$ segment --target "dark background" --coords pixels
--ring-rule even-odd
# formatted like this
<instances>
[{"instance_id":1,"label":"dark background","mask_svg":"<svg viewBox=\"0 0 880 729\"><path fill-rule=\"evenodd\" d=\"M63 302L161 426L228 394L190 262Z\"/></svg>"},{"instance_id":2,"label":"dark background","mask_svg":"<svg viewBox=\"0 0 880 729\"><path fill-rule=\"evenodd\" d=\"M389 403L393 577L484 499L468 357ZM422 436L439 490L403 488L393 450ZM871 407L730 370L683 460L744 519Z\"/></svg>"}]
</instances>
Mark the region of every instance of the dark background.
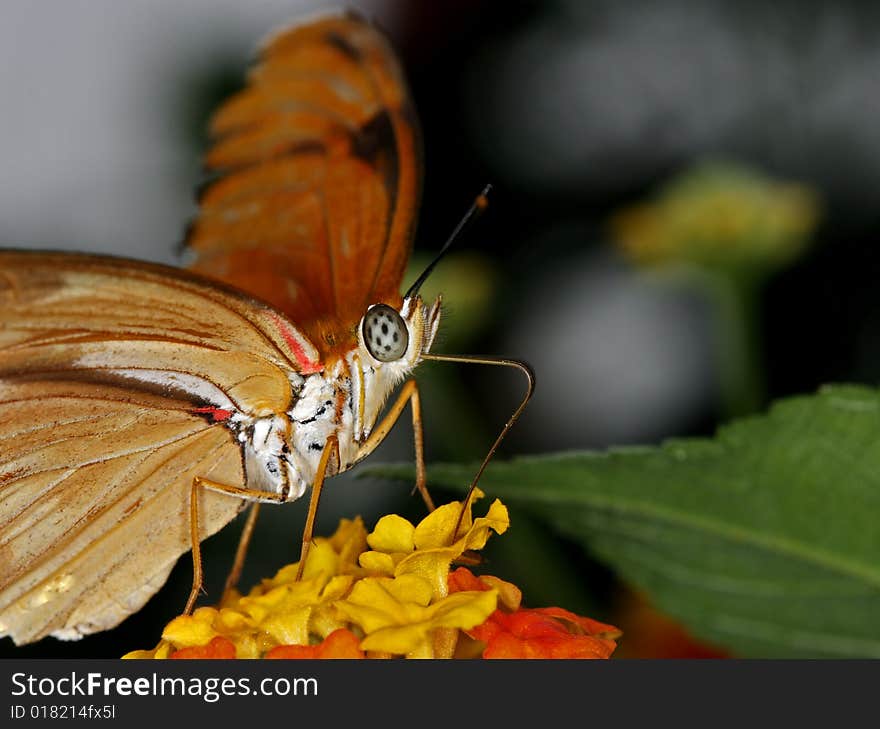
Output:
<instances>
[{"instance_id":1,"label":"dark background","mask_svg":"<svg viewBox=\"0 0 880 729\"><path fill-rule=\"evenodd\" d=\"M496 185L490 209L431 281L444 290L448 307L438 351L504 355L529 360L538 375L537 395L504 447L501 455L657 442L668 436L711 434L723 416L712 358L712 320L701 297L638 272L617 252L608 234L608 215L649 195L672 176L701 160L721 158L812 187L823 200L823 217L810 248L799 260L773 275L759 293L759 332L768 399L811 391L826 382L876 382L880 360L876 227L880 184L880 10L870 3L676 1L672 2L455 2L354 3L388 31L406 69L425 138L425 187L415 258L429 258L486 181ZM0 239L1 245L104 251L170 262L192 204L209 110L242 83L245 65L262 34L317 4L204 2L38 3L10 2L3 8L0 133ZM420 369L429 461L480 458L520 398L523 385L512 372L431 363ZM528 605L556 604L612 621L618 613L620 589L612 575L526 517L513 513L513 528L489 553L491 572L521 585ZM69 644L49 639L22 649L0 640L1 656L111 657L157 643L163 625L184 605L191 577L190 559L184 557L159 595L114 631ZM329 484L317 531L331 532L340 517L363 513L368 526L391 509L417 520L420 503L402 487L344 475ZM296 558L306 504L265 509L243 584L248 585ZM239 529L234 524L205 544L210 602L218 597ZM403 421L370 462L410 459L410 425Z\"/></svg>"}]
</instances>

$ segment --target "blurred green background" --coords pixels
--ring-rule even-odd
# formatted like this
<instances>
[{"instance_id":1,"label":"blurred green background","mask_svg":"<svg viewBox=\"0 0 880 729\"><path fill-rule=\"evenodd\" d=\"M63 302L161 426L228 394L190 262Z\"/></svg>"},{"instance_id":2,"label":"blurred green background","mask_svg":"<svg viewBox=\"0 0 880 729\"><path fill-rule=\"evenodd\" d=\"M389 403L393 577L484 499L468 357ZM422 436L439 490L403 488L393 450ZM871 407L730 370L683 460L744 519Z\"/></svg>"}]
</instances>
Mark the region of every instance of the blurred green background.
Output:
<instances>
[{"instance_id":1,"label":"blurred green background","mask_svg":"<svg viewBox=\"0 0 880 729\"><path fill-rule=\"evenodd\" d=\"M425 187L412 274L429 259L485 182L496 186L490 209L422 290L426 296L442 290L446 307L435 351L506 356L527 360L538 374L535 398L503 447L500 456L630 444L655 444L670 436L708 435L731 415L760 411L770 400L836 381L875 383L880 369L880 299L875 295L880 144L877 134L880 10L872 3L670 1L396 2L350 3L387 29L405 67L425 137ZM3 4L0 81L5 100L1 118L0 237L3 245L101 251L179 263L174 250L193 207L206 121L213 107L242 84L247 61L263 34L324 5L298 2L83 2L30 4L19 0ZM528 515L513 511L511 532L489 544L487 571L520 585L529 606L557 605L629 628L618 655L715 655L655 614L607 569ZM524 384L514 371L428 362L419 369L429 462L479 460L520 399ZM163 624L183 607L191 579L191 561L184 556L166 586L146 607L115 630L69 644L50 639L21 649L0 641L1 656L111 657L156 644ZM331 532L340 517L361 513L369 525L389 511L420 519L422 502L398 484L360 478L354 472L329 482L316 531ZM243 581L244 587L296 559L306 503L264 508ZM209 601L218 598L242 520L204 543ZM370 462L411 459L411 430L406 415Z\"/></svg>"}]
</instances>

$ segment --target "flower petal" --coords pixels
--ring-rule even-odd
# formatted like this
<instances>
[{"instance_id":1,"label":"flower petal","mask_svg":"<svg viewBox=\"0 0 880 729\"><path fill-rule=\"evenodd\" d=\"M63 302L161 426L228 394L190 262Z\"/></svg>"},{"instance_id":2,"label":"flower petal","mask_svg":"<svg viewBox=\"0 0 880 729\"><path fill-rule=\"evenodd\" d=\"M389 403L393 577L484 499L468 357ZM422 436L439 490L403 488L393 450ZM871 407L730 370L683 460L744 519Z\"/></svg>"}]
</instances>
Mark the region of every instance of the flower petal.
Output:
<instances>
[{"instance_id":1,"label":"flower petal","mask_svg":"<svg viewBox=\"0 0 880 729\"><path fill-rule=\"evenodd\" d=\"M360 648L360 640L348 629L338 629L329 634L321 643L314 645L283 645L273 648L265 655L265 659L344 659L349 658L360 659L366 656Z\"/></svg>"},{"instance_id":2,"label":"flower petal","mask_svg":"<svg viewBox=\"0 0 880 729\"><path fill-rule=\"evenodd\" d=\"M194 646L180 649L172 653L169 657L172 659L232 659L236 658L236 652L235 645L227 639L221 636L217 636L210 641L207 645L201 646Z\"/></svg>"},{"instance_id":3,"label":"flower petal","mask_svg":"<svg viewBox=\"0 0 880 729\"><path fill-rule=\"evenodd\" d=\"M453 531L458 523L462 508L460 502L452 502L438 507L426 517L416 526L413 536L413 542L416 550L425 550L450 546L453 541Z\"/></svg>"},{"instance_id":4,"label":"flower petal","mask_svg":"<svg viewBox=\"0 0 880 729\"><path fill-rule=\"evenodd\" d=\"M391 554L378 551L369 551L361 554L359 558L359 562L360 566L369 571L390 576L394 575L395 566L395 562Z\"/></svg>"},{"instance_id":5,"label":"flower petal","mask_svg":"<svg viewBox=\"0 0 880 729\"><path fill-rule=\"evenodd\" d=\"M327 540L339 557L340 572L348 573L347 567L353 567L357 565L358 557L367 547L367 531L360 516L353 520L342 519L335 533Z\"/></svg>"},{"instance_id":6,"label":"flower petal","mask_svg":"<svg viewBox=\"0 0 880 729\"><path fill-rule=\"evenodd\" d=\"M213 626L214 620L218 612L215 608L205 607L197 609L192 615L181 615L171 621L166 627L162 634L162 638L178 647L204 646L210 642L214 637L218 636L218 632Z\"/></svg>"},{"instance_id":7,"label":"flower petal","mask_svg":"<svg viewBox=\"0 0 880 729\"><path fill-rule=\"evenodd\" d=\"M406 613L406 622L402 621L396 625L390 625L370 631L361 643L363 649L369 651L386 651L390 653L409 655L411 657L433 657L432 632L438 628L453 628L464 629L478 625L490 615L495 608L497 596L493 590L485 592L463 592L452 595L433 605L417 610L411 610ZM372 626L379 625L377 620Z\"/></svg>"},{"instance_id":8,"label":"flower petal","mask_svg":"<svg viewBox=\"0 0 880 729\"><path fill-rule=\"evenodd\" d=\"M393 514L382 517L377 523L374 531L367 536L367 543L372 550L388 553L401 552L408 553L414 549L414 536L415 528L408 520Z\"/></svg>"},{"instance_id":9,"label":"flower petal","mask_svg":"<svg viewBox=\"0 0 880 729\"><path fill-rule=\"evenodd\" d=\"M562 621L569 623L580 629L578 632L583 632L584 634L614 639L622 636L622 631L618 628L609 624L605 624L585 616L579 616L567 610L558 607L534 608L534 612ZM576 629L570 629L570 632L576 632Z\"/></svg>"}]
</instances>

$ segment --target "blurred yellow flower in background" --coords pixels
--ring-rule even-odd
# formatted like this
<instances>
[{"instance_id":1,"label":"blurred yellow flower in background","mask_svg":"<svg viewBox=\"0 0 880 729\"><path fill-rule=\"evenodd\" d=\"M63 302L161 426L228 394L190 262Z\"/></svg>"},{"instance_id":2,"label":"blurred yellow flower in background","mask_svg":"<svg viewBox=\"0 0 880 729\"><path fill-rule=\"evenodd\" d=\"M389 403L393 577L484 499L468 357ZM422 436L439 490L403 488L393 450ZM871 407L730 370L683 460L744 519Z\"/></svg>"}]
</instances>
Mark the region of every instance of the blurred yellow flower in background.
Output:
<instances>
[{"instance_id":1,"label":"blurred yellow flower in background","mask_svg":"<svg viewBox=\"0 0 880 729\"><path fill-rule=\"evenodd\" d=\"M821 204L817 193L804 184L777 181L746 167L729 163L703 163L679 175L667 183L652 200L627 207L613 215L610 220L612 236L623 251L636 262L642 264L689 263L710 267L731 267L737 269L771 270L792 260L805 248L821 216Z\"/></svg>"}]
</instances>

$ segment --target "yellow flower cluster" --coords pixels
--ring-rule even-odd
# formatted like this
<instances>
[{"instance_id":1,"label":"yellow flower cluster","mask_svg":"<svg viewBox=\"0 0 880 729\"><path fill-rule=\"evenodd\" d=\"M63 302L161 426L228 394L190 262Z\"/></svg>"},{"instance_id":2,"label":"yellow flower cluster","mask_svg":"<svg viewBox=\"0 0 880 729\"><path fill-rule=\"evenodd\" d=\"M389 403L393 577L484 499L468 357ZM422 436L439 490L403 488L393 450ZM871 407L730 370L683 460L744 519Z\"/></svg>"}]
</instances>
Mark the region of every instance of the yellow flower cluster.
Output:
<instances>
[{"instance_id":1,"label":"yellow flower cluster","mask_svg":"<svg viewBox=\"0 0 880 729\"><path fill-rule=\"evenodd\" d=\"M654 200L629 207L615 214L610 221L613 237L627 255L640 264L675 263L693 263L703 266L754 269L770 269L785 263L797 256L805 246L820 217L820 202L815 192L803 185L777 182L751 170L736 165L715 163L701 165L671 180Z\"/></svg>"},{"instance_id":2,"label":"yellow flower cluster","mask_svg":"<svg viewBox=\"0 0 880 729\"><path fill-rule=\"evenodd\" d=\"M495 610L498 602L498 589L469 590L450 593L448 583L450 564L468 551L482 549L492 532L501 534L509 527L508 509L496 499L484 517L473 519L469 507L462 515L462 504L456 501L439 507L416 526L396 515L383 517L368 535L361 519L343 520L333 537L316 539L309 552L302 580L296 580L297 564L287 565L243 596L236 592L226 595L219 607L204 607L173 619L163 631L162 640L154 650L129 652L124 658L167 658L182 650L205 647L220 638L233 644L235 658L260 658L280 646L307 646L320 643L338 631L351 631L368 657L453 657L459 633L484 623Z\"/></svg>"}]
</instances>

